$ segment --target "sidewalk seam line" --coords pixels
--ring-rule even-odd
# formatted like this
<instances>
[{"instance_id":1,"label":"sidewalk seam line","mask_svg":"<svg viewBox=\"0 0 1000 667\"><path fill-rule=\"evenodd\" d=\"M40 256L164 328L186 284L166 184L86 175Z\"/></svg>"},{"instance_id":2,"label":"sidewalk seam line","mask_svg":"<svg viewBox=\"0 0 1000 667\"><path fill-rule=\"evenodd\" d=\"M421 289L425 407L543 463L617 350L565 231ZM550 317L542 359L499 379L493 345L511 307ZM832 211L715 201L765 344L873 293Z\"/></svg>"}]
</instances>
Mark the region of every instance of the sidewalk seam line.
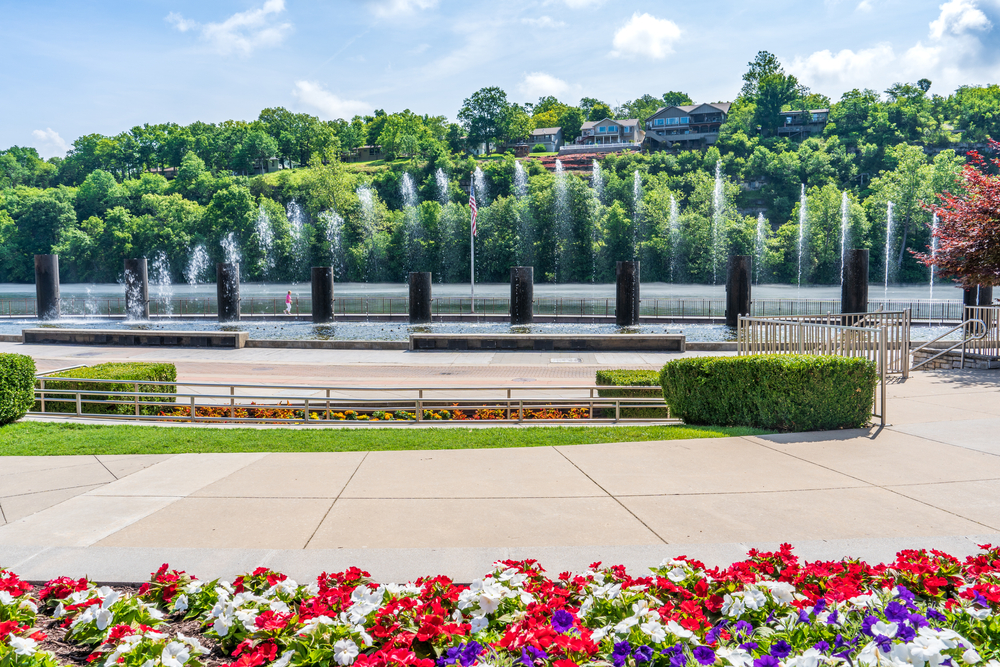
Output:
<instances>
[{"instance_id":1,"label":"sidewalk seam line","mask_svg":"<svg viewBox=\"0 0 1000 667\"><path fill-rule=\"evenodd\" d=\"M776 452L785 454L791 458L823 468L835 473L854 479L869 485L870 487L881 489L898 496L937 510L972 523L977 524L994 531L999 529L987 524L935 505L906 495L886 486L868 482L852 475L838 471L821 464L810 461L786 452L765 445L762 440L761 446Z\"/></svg>"},{"instance_id":2,"label":"sidewalk seam line","mask_svg":"<svg viewBox=\"0 0 1000 667\"><path fill-rule=\"evenodd\" d=\"M100 459L99 455L95 454L94 459L112 476L115 481L118 481L120 478L111 471L104 462Z\"/></svg>"},{"instance_id":3,"label":"sidewalk seam line","mask_svg":"<svg viewBox=\"0 0 1000 667\"><path fill-rule=\"evenodd\" d=\"M38 491L32 491L23 493L11 494L3 496L3 498L15 498L45 493L91 487L100 487L108 484L111 482L99 482L101 483L89 484L85 484L67 487L63 487L51 489L46 489ZM110 496L114 498L118 496Z\"/></svg>"},{"instance_id":4,"label":"sidewalk seam line","mask_svg":"<svg viewBox=\"0 0 1000 667\"><path fill-rule=\"evenodd\" d=\"M321 519L302 548L302 550L307 549L309 545L333 508L344 492L366 459L370 452L371 451L366 451L358 465L342 488L341 490L333 500Z\"/></svg>"},{"instance_id":5,"label":"sidewalk seam line","mask_svg":"<svg viewBox=\"0 0 1000 667\"><path fill-rule=\"evenodd\" d=\"M562 452L559 447L551 447L556 451L568 462L596 486L602 490L608 497L612 499L630 515L632 516L652 534L658 538L664 545L669 544L666 540L620 501L617 497L609 492L588 474L584 471L573 461Z\"/></svg>"}]
</instances>

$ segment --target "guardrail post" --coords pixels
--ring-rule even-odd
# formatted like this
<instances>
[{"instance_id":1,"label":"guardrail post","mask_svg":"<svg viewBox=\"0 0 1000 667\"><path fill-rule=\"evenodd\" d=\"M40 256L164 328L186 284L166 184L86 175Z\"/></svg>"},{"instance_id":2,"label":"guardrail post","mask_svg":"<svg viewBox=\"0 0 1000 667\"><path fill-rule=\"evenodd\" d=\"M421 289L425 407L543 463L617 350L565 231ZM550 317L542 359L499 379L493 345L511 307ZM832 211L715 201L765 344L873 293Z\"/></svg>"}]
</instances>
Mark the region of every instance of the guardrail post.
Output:
<instances>
[{"instance_id":1,"label":"guardrail post","mask_svg":"<svg viewBox=\"0 0 1000 667\"><path fill-rule=\"evenodd\" d=\"M881 405L881 425L885 427L886 421L886 373L887 369L886 362L886 341L887 331L884 325L881 328Z\"/></svg>"},{"instance_id":2,"label":"guardrail post","mask_svg":"<svg viewBox=\"0 0 1000 667\"><path fill-rule=\"evenodd\" d=\"M235 398L234 400L235 391L235 387L230 385L230 395L234 397L230 399L230 415L231 419L235 419Z\"/></svg>"},{"instance_id":3,"label":"guardrail post","mask_svg":"<svg viewBox=\"0 0 1000 667\"><path fill-rule=\"evenodd\" d=\"M140 416L139 399L139 384L136 382L134 386L135 390L135 399L134 403L135 411L135 416Z\"/></svg>"},{"instance_id":4,"label":"guardrail post","mask_svg":"<svg viewBox=\"0 0 1000 667\"><path fill-rule=\"evenodd\" d=\"M191 395L190 404L190 413L191 421L193 422L197 420L196 413L195 401L195 397Z\"/></svg>"},{"instance_id":5,"label":"guardrail post","mask_svg":"<svg viewBox=\"0 0 1000 667\"><path fill-rule=\"evenodd\" d=\"M307 424L309 420L309 399L305 397L304 402L304 414L303 419Z\"/></svg>"},{"instance_id":6,"label":"guardrail post","mask_svg":"<svg viewBox=\"0 0 1000 667\"><path fill-rule=\"evenodd\" d=\"M616 398L615 405L615 421L618 422L620 418L620 400Z\"/></svg>"},{"instance_id":7,"label":"guardrail post","mask_svg":"<svg viewBox=\"0 0 1000 667\"><path fill-rule=\"evenodd\" d=\"M521 399L520 401L519 399L518 420L519 424L523 422L524 413L523 406L523 399Z\"/></svg>"},{"instance_id":8,"label":"guardrail post","mask_svg":"<svg viewBox=\"0 0 1000 667\"><path fill-rule=\"evenodd\" d=\"M41 378L40 383L40 388L41 398L40 396L41 411L43 414L46 410L46 403L45 384L45 380Z\"/></svg>"}]
</instances>

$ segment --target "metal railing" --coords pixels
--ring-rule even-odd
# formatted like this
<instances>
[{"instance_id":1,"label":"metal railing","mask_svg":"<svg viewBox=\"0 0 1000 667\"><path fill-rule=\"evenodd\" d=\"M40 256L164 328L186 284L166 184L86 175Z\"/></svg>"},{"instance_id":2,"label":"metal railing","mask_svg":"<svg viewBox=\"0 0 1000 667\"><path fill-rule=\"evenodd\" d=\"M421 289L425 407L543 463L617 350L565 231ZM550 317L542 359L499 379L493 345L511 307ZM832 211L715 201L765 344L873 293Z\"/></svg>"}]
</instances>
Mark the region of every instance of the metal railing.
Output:
<instances>
[{"instance_id":1,"label":"metal railing","mask_svg":"<svg viewBox=\"0 0 1000 667\"><path fill-rule=\"evenodd\" d=\"M853 326L800 319L741 317L738 323L738 355L761 354L809 354L865 358L875 363L879 380L873 400L872 414L880 419L880 423L884 426L886 422L886 380L889 373L888 327L883 324L879 326ZM900 372L908 374L908 354ZM858 314L859 318L868 314Z\"/></svg>"},{"instance_id":2,"label":"metal railing","mask_svg":"<svg viewBox=\"0 0 1000 667\"><path fill-rule=\"evenodd\" d=\"M72 415L77 418L214 423L328 424L363 423L382 425L458 422L455 412L470 413L465 420L495 423L614 423L627 422L682 423L672 417L662 397L631 398L599 396L600 391L632 391L655 392L655 388L604 386L510 387L375 387L242 384L108 380L48 376L36 375L35 408L27 414L34 416ZM337 415L351 412L370 415L373 411L409 413L407 418L384 421L340 419ZM66 382L89 386L105 384L131 385L131 391L114 391L66 386ZM537 417L551 410L574 411L569 417L553 418ZM661 416L633 416L636 410L661 412ZM172 388L171 393L148 391L152 386ZM475 419L475 413L489 410L490 419ZM145 414L152 407L168 414ZM449 412L450 419L441 419L442 410Z\"/></svg>"},{"instance_id":3,"label":"metal railing","mask_svg":"<svg viewBox=\"0 0 1000 667\"><path fill-rule=\"evenodd\" d=\"M679 318L720 319L725 316L725 298L662 298L641 298L640 316L650 318ZM614 318L616 299L592 297L541 297L534 300L534 314L542 316L566 316ZM957 323L966 319L961 301L893 301L872 300L869 311L899 312L910 309L913 319ZM840 312L839 299L754 299L751 304L751 315L759 317L796 317ZM408 298L404 296L341 296L334 299L334 313L343 316L352 315L404 317L408 314ZM218 314L216 296L191 298L150 299L150 314L155 317L210 317ZM65 317L125 317L125 297L70 298L61 298L61 311ZM241 301L241 313L245 316L279 316L285 312L284 297L245 296ZM437 297L432 299L432 310L435 315L473 315L470 297ZM0 318L35 317L37 311L34 297L0 299ZM509 313L509 297L476 297L474 315L505 316ZM293 298L290 314L309 315L312 311L311 297Z\"/></svg>"},{"instance_id":4,"label":"metal railing","mask_svg":"<svg viewBox=\"0 0 1000 667\"><path fill-rule=\"evenodd\" d=\"M901 374L904 378L908 377L910 368L910 340L912 324L909 309L900 311L890 312L883 311L863 313L786 316L763 316L749 319L756 321L772 321L853 328L885 330L886 364L888 374ZM758 327L748 324L745 335L754 337L753 344L765 348L769 345L768 336L774 334L784 334L785 330L781 327L771 329ZM742 349L744 338L744 329L741 325L738 335L738 341ZM816 354L824 354L827 352L813 352L806 349L805 353ZM819 344L822 350L827 343L824 341ZM802 343L808 348L808 341Z\"/></svg>"},{"instance_id":5,"label":"metal railing","mask_svg":"<svg viewBox=\"0 0 1000 667\"><path fill-rule=\"evenodd\" d=\"M964 310L964 320L967 322L971 320L982 322L985 329L984 336L970 339L967 331L963 337L967 339L966 344L963 348L963 358L965 353L994 357L1000 357L1000 306L966 306Z\"/></svg>"},{"instance_id":6,"label":"metal railing","mask_svg":"<svg viewBox=\"0 0 1000 667\"><path fill-rule=\"evenodd\" d=\"M953 351L958 347L962 347L961 362L962 368L964 368L966 350L969 343L982 339L988 334L988 328L986 323L979 319L970 319L956 326L930 341L924 343L912 350L914 361L911 365L911 370L933 361L940 357ZM963 337L946 348L931 348L930 346L940 341L949 335L958 331L963 330ZM934 355L920 361L915 361L915 354L925 349L941 350Z\"/></svg>"}]
</instances>

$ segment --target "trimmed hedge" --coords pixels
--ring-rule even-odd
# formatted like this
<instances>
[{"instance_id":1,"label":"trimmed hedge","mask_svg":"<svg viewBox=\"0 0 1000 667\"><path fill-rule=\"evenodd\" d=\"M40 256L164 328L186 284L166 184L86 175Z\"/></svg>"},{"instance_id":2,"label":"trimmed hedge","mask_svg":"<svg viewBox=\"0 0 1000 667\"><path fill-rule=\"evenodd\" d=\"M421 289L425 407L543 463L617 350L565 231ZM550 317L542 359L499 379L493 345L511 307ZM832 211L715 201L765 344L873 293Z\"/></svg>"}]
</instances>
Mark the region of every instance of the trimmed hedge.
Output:
<instances>
[{"instance_id":1,"label":"trimmed hedge","mask_svg":"<svg viewBox=\"0 0 1000 667\"><path fill-rule=\"evenodd\" d=\"M123 392L135 392L135 381L176 382L176 366L166 363L143 363L139 362L117 363L111 362L83 368L72 369L45 376L46 396L46 412L76 412L75 395L49 394L49 390L77 390ZM140 385L140 393L160 393L163 397L139 397L140 404L154 402L175 402L175 388L170 385L154 385ZM103 405L83 402L82 411L89 414L135 414L134 402L127 405ZM113 380L120 381L113 383L95 383L52 380L60 377ZM156 414L166 407L153 405L139 407L142 414ZM129 400L125 397L91 395L89 400ZM36 401L36 410L40 410L40 406ZM64 397L70 401L60 401Z\"/></svg>"},{"instance_id":2,"label":"trimmed hedge","mask_svg":"<svg viewBox=\"0 0 1000 667\"><path fill-rule=\"evenodd\" d=\"M36 369L34 361L31 357L18 354L0 354L0 426L9 424L22 418L32 407L34 400L34 385Z\"/></svg>"},{"instance_id":3,"label":"trimmed hedge","mask_svg":"<svg viewBox=\"0 0 1000 667\"><path fill-rule=\"evenodd\" d=\"M810 355L752 355L748 356L683 358L667 363L660 374L664 398L674 415L691 424L709 424L723 426L741 426L792 431L826 430L863 427L870 422L875 387L878 380L875 363L866 359Z\"/></svg>"},{"instance_id":4,"label":"trimmed hedge","mask_svg":"<svg viewBox=\"0 0 1000 667\"><path fill-rule=\"evenodd\" d=\"M617 386L650 386L651 390L617 390L599 389L597 394L601 397L618 398L640 398L659 399L662 395L662 390L660 386L660 372L651 370L597 370L595 379L596 385ZM665 418L667 414L665 408L621 408L621 418ZM602 408L599 416L606 417L614 417L614 408Z\"/></svg>"}]
</instances>

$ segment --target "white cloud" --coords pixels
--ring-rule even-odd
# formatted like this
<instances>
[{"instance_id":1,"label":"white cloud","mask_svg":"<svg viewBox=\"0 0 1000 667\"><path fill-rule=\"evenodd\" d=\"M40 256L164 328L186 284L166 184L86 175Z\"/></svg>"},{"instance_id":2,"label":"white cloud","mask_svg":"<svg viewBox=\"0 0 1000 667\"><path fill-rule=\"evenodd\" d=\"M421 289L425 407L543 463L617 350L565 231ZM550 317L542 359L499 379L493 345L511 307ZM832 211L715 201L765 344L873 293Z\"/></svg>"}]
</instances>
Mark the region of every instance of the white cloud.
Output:
<instances>
[{"instance_id":1,"label":"white cloud","mask_svg":"<svg viewBox=\"0 0 1000 667\"><path fill-rule=\"evenodd\" d=\"M578 9L585 8L602 4L606 0L562 0L566 5L572 9Z\"/></svg>"},{"instance_id":2,"label":"white cloud","mask_svg":"<svg viewBox=\"0 0 1000 667\"><path fill-rule=\"evenodd\" d=\"M41 157L46 159L50 157L63 157L68 151L70 147L68 143L55 131L51 127L44 130L34 130L32 134L37 142L36 147Z\"/></svg>"},{"instance_id":3,"label":"white cloud","mask_svg":"<svg viewBox=\"0 0 1000 667\"><path fill-rule=\"evenodd\" d=\"M928 38L900 50L885 43L858 50L844 49L836 53L824 49L804 57L796 56L788 66L789 71L795 74L807 85L828 94L858 88L884 89L896 82L914 81L925 77L934 81L936 91L943 92L976 79L985 81L1000 76L1000 60L996 56L996 45L992 40L980 39L994 27L986 12L1000 5L996 0L950 0L939 6L939 14L929 25Z\"/></svg>"},{"instance_id":4,"label":"white cloud","mask_svg":"<svg viewBox=\"0 0 1000 667\"><path fill-rule=\"evenodd\" d=\"M383 18L393 18L401 16L409 15L421 10L431 9L438 4L438 0L375 0L369 3L372 11L377 16Z\"/></svg>"},{"instance_id":5,"label":"white cloud","mask_svg":"<svg viewBox=\"0 0 1000 667\"><path fill-rule=\"evenodd\" d=\"M522 23L535 28L544 29L553 29L562 27L566 25L564 21L558 21L548 16L543 16L536 18L528 18L522 19Z\"/></svg>"},{"instance_id":6,"label":"white cloud","mask_svg":"<svg viewBox=\"0 0 1000 667\"><path fill-rule=\"evenodd\" d=\"M616 31L613 40L614 49L610 54L619 57L644 57L656 59L662 59L673 52L673 43L680 39L681 29L674 23L666 19L659 19L647 13L640 14L636 12L628 22Z\"/></svg>"},{"instance_id":7,"label":"white cloud","mask_svg":"<svg viewBox=\"0 0 1000 667\"><path fill-rule=\"evenodd\" d=\"M873 11L873 5L872 0L860 0L856 6L855 11L859 12L863 12L867 13Z\"/></svg>"},{"instance_id":8,"label":"white cloud","mask_svg":"<svg viewBox=\"0 0 1000 667\"><path fill-rule=\"evenodd\" d=\"M236 53L247 57L255 48L279 45L291 31L292 23L277 21L277 16L286 10L284 0L266 0L261 7L234 14L222 22L202 24L185 18L177 13L170 13L165 19L182 32L195 31L200 32L202 40L218 53L225 55Z\"/></svg>"},{"instance_id":9,"label":"white cloud","mask_svg":"<svg viewBox=\"0 0 1000 667\"><path fill-rule=\"evenodd\" d=\"M538 97L551 95L557 98L571 90L570 84L558 78L542 72L534 72L526 75L518 87L519 92L527 99L534 99Z\"/></svg>"},{"instance_id":10,"label":"white cloud","mask_svg":"<svg viewBox=\"0 0 1000 667\"><path fill-rule=\"evenodd\" d=\"M961 35L971 30L978 31L988 30L993 26L985 15L977 6L975 0L948 0L950 1L940 6L941 12L938 18L930 24L930 37L937 40L943 38L946 34Z\"/></svg>"},{"instance_id":11,"label":"white cloud","mask_svg":"<svg viewBox=\"0 0 1000 667\"><path fill-rule=\"evenodd\" d=\"M294 95L301 103L314 108L329 119L343 119L348 120L357 115L370 114L373 109L372 105L362 101L352 100L345 100L324 89L320 84L308 81L296 81Z\"/></svg>"}]
</instances>

